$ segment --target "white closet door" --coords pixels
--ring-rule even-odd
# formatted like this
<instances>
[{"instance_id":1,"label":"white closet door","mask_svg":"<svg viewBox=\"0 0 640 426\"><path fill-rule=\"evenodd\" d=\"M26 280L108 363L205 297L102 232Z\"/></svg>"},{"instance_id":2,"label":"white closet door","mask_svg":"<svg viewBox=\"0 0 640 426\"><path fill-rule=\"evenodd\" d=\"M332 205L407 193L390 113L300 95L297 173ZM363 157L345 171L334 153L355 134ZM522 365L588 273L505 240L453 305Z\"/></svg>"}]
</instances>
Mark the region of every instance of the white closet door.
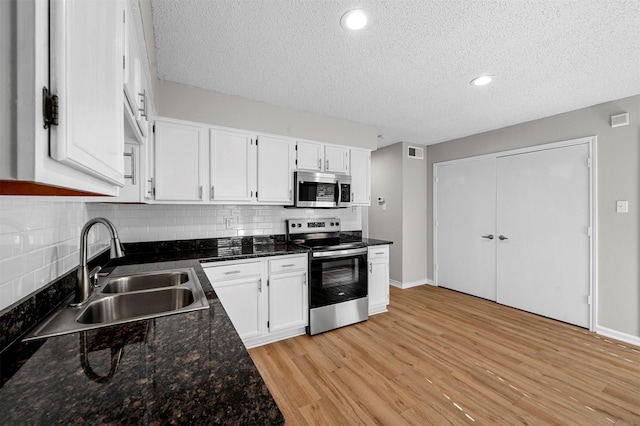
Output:
<instances>
[{"instance_id":1,"label":"white closet door","mask_svg":"<svg viewBox=\"0 0 640 426\"><path fill-rule=\"evenodd\" d=\"M495 236L496 194L495 158L489 158L441 166L437 167L437 207L436 218L437 222L436 285L496 301L496 240L484 237Z\"/></svg>"},{"instance_id":2,"label":"white closet door","mask_svg":"<svg viewBox=\"0 0 640 426\"><path fill-rule=\"evenodd\" d=\"M589 312L588 297L590 290L590 243L588 234L590 193L588 164L589 148L587 144L571 146L497 158L497 234L509 239L497 240L497 301L503 304L584 327L589 327Z\"/></svg>"}]
</instances>

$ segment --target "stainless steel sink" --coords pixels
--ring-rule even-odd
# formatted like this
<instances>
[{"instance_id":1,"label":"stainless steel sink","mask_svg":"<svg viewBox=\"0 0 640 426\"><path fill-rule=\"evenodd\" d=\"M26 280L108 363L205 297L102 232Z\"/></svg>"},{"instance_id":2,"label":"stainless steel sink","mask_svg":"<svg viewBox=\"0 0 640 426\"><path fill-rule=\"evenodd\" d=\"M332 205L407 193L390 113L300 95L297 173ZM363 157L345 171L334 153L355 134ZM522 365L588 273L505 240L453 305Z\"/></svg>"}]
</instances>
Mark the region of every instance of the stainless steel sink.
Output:
<instances>
[{"instance_id":1,"label":"stainless steel sink","mask_svg":"<svg viewBox=\"0 0 640 426\"><path fill-rule=\"evenodd\" d=\"M73 295L54 312L34 329L24 340L27 341L146 319L209 308L208 300L193 268L184 268L108 278L100 285L85 305L78 307L68 305L73 299Z\"/></svg>"},{"instance_id":2,"label":"stainless steel sink","mask_svg":"<svg viewBox=\"0 0 640 426\"><path fill-rule=\"evenodd\" d=\"M130 318L135 318L175 311L190 305L195 301L191 290L184 288L172 288L153 291L113 295L90 302L78 317L76 322L84 324L95 324L112 323Z\"/></svg>"},{"instance_id":3,"label":"stainless steel sink","mask_svg":"<svg viewBox=\"0 0 640 426\"><path fill-rule=\"evenodd\" d=\"M135 275L108 279L102 287L101 293L123 293L144 290L166 287L171 287L181 285L189 280L189 276L186 272L180 271L170 271L166 272L154 272Z\"/></svg>"}]
</instances>

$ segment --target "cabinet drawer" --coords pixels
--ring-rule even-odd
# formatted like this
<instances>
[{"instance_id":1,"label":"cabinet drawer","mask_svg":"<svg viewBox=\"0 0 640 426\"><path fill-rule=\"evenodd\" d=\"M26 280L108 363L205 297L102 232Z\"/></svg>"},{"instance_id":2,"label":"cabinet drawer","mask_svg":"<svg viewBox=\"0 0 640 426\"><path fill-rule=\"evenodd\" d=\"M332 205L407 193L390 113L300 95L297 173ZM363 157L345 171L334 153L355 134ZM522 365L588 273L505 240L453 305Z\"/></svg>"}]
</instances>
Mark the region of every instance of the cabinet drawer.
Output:
<instances>
[{"instance_id":1,"label":"cabinet drawer","mask_svg":"<svg viewBox=\"0 0 640 426\"><path fill-rule=\"evenodd\" d=\"M262 271L262 262L258 261L258 262L245 263L216 266L207 266L203 268L207 276L211 282L236 278L254 275L261 275Z\"/></svg>"},{"instance_id":2,"label":"cabinet drawer","mask_svg":"<svg viewBox=\"0 0 640 426\"><path fill-rule=\"evenodd\" d=\"M287 272L297 270L306 270L307 266L307 256L298 256L300 257L287 258L283 259L271 260L269 262L269 273Z\"/></svg>"},{"instance_id":3,"label":"cabinet drawer","mask_svg":"<svg viewBox=\"0 0 640 426\"><path fill-rule=\"evenodd\" d=\"M368 254L369 260L380 258L384 258L389 256L389 246L387 245L384 245L380 246L375 246L369 247Z\"/></svg>"}]
</instances>

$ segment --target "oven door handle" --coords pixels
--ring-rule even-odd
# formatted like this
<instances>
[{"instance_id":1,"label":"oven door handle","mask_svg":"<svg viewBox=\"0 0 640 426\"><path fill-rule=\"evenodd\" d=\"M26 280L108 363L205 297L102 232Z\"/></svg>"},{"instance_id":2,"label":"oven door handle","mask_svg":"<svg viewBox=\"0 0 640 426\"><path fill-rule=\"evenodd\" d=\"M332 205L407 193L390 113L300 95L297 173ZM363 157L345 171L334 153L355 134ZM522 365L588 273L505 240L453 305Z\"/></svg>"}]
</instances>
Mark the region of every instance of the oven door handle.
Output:
<instances>
[{"instance_id":1,"label":"oven door handle","mask_svg":"<svg viewBox=\"0 0 640 426\"><path fill-rule=\"evenodd\" d=\"M312 258L335 258L348 257L353 255L357 255L367 253L368 249L367 246L363 248L349 249L342 250L326 251L316 252L312 252Z\"/></svg>"}]
</instances>

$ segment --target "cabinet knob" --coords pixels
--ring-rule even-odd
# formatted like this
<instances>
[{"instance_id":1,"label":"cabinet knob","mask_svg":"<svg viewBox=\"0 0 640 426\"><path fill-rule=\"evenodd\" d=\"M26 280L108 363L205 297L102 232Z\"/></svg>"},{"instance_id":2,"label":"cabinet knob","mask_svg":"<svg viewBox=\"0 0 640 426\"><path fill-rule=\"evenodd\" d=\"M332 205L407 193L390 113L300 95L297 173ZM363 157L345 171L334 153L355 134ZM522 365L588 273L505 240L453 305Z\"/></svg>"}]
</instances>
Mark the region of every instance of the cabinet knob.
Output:
<instances>
[{"instance_id":1,"label":"cabinet knob","mask_svg":"<svg viewBox=\"0 0 640 426\"><path fill-rule=\"evenodd\" d=\"M505 240L506 240L509 238L504 236L505 235L501 235L497 238L502 241Z\"/></svg>"},{"instance_id":2,"label":"cabinet knob","mask_svg":"<svg viewBox=\"0 0 640 426\"><path fill-rule=\"evenodd\" d=\"M483 236L481 237L483 238L491 240L494 239L494 235L490 234L489 235Z\"/></svg>"}]
</instances>

